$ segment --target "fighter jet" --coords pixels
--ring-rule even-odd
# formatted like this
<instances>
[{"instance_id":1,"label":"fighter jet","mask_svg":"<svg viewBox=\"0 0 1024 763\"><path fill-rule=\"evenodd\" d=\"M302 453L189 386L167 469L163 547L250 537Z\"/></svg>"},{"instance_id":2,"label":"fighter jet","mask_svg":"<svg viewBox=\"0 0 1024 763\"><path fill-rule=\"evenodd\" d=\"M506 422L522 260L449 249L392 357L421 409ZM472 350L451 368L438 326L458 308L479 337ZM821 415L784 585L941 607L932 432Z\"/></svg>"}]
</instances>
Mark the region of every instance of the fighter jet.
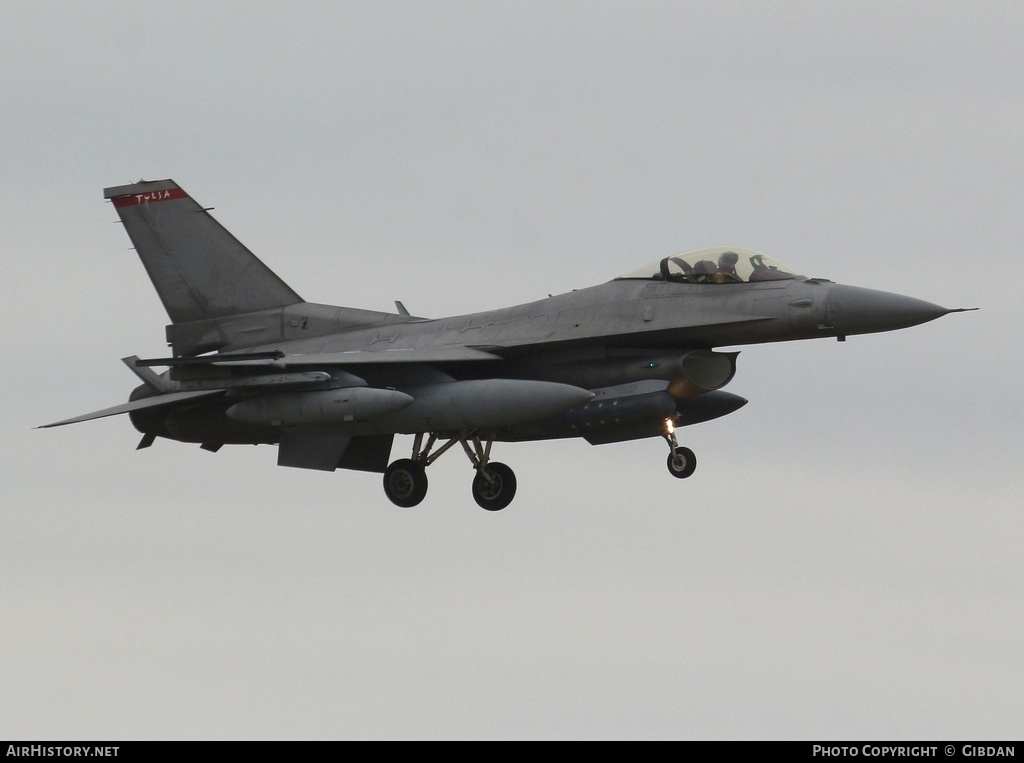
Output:
<instances>
[{"instance_id":1,"label":"fighter jet","mask_svg":"<svg viewBox=\"0 0 1024 763\"><path fill-rule=\"evenodd\" d=\"M672 477L688 478L697 467L694 452L678 443L678 429L733 413L748 401L723 389L735 376L737 352L715 349L750 344L873 333L911 327L955 311L910 297L805 277L765 255L740 247L715 247L669 256L604 283L514 307L437 319L412 316L399 301L393 313L306 302L174 182L169 179L106 188L103 195L111 201L169 316L166 335L171 357L122 360L142 381L124 404L46 425L52 427L126 413L143 436L137 448L148 448L159 436L216 451L226 444L276 444L279 465L317 470L356 469L383 474L384 493L397 507L416 507L428 493L427 467L458 445L476 469L471 491L478 505L493 512L507 507L516 493L516 476L508 466L492 459L494 443L580 437L594 445L652 437L662 437L668 445L667 466ZM391 461L393 441L398 434L414 436L410 456Z\"/></svg>"}]
</instances>

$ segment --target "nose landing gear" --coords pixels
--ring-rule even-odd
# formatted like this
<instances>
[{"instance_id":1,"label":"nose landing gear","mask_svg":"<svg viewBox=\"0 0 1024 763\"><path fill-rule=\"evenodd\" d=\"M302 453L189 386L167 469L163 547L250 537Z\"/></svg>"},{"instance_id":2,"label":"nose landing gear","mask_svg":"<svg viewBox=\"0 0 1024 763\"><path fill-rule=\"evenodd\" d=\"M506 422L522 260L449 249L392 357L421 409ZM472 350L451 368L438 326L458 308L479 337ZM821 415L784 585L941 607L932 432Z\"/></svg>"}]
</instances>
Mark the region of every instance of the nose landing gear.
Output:
<instances>
[{"instance_id":1,"label":"nose landing gear","mask_svg":"<svg viewBox=\"0 0 1024 763\"><path fill-rule=\"evenodd\" d=\"M694 452L689 448L678 445L674 425L671 419L665 419L666 431L664 437L670 449L670 453L667 459L667 467L670 474L675 477L681 479L688 478L695 472L697 464Z\"/></svg>"}]
</instances>

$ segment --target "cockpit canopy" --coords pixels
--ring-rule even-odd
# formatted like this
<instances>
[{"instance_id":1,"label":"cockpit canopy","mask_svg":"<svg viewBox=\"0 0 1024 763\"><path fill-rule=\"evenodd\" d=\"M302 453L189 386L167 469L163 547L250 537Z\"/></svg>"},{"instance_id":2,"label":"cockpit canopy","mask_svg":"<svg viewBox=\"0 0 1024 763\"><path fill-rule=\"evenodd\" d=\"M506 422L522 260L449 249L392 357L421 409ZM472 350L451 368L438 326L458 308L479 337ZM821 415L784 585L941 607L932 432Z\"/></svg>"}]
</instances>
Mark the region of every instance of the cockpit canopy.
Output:
<instances>
[{"instance_id":1,"label":"cockpit canopy","mask_svg":"<svg viewBox=\"0 0 1024 763\"><path fill-rule=\"evenodd\" d=\"M732 247L711 247L668 257L660 261L622 275L618 279L636 279L690 283L727 284L793 279L801 276L768 256L747 249Z\"/></svg>"}]
</instances>

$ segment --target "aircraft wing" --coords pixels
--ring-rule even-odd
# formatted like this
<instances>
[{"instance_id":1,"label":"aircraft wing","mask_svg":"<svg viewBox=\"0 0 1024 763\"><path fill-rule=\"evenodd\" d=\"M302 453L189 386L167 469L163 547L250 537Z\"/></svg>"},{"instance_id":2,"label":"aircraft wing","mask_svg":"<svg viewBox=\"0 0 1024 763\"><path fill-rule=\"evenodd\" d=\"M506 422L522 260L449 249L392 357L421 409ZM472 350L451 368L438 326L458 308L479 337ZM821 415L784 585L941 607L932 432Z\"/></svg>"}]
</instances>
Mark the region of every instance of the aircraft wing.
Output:
<instances>
[{"instance_id":1,"label":"aircraft wing","mask_svg":"<svg viewBox=\"0 0 1024 763\"><path fill-rule=\"evenodd\" d=\"M244 352L138 360L137 366L173 366L196 365L296 367L303 366L343 366L355 364L430 363L500 360L501 356L486 350L460 345L448 345L420 348L392 348L381 350L359 350L319 353L294 353L275 351Z\"/></svg>"},{"instance_id":2,"label":"aircraft wing","mask_svg":"<svg viewBox=\"0 0 1024 763\"><path fill-rule=\"evenodd\" d=\"M168 405L191 399L223 394L227 391L221 388L214 390L204 390L173 392L140 399L101 410L41 426L36 428L51 428L140 410Z\"/></svg>"},{"instance_id":3,"label":"aircraft wing","mask_svg":"<svg viewBox=\"0 0 1024 763\"><path fill-rule=\"evenodd\" d=\"M420 348L394 348L382 350L358 350L324 353L286 353L280 359L268 362L278 365L287 366L398 363L427 363L500 360L500 356L487 351L467 346L450 345Z\"/></svg>"}]
</instances>

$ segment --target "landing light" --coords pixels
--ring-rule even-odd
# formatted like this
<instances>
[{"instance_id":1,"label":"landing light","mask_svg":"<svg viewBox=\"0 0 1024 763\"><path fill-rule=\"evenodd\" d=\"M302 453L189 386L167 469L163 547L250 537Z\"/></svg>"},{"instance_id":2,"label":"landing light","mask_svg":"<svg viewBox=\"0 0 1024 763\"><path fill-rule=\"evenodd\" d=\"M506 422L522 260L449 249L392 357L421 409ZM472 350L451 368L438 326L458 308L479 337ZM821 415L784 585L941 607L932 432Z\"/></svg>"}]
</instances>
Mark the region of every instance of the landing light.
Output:
<instances>
[{"instance_id":1,"label":"landing light","mask_svg":"<svg viewBox=\"0 0 1024 763\"><path fill-rule=\"evenodd\" d=\"M665 418L665 424L666 434L670 435L674 433L674 424L671 418Z\"/></svg>"}]
</instances>

